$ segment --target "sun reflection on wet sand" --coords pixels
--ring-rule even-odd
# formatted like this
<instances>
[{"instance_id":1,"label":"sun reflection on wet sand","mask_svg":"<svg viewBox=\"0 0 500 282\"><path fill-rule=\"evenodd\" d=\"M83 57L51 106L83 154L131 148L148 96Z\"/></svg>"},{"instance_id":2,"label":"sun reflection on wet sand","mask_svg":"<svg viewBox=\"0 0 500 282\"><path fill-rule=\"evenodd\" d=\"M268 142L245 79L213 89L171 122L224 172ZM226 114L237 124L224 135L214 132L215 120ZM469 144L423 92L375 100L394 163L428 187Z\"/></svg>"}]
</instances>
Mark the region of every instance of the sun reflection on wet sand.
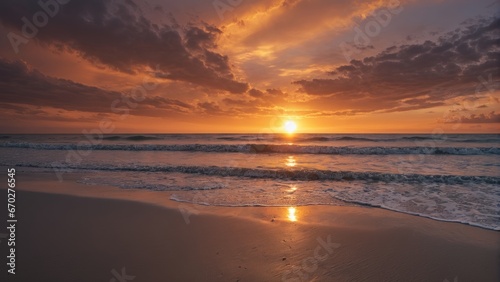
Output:
<instances>
[{"instance_id":1,"label":"sun reflection on wet sand","mask_svg":"<svg viewBox=\"0 0 500 282\"><path fill-rule=\"evenodd\" d=\"M296 213L295 215L296 211L296 208L294 207L289 207L288 210L288 216L287 216L289 221L294 222L298 221L297 220Z\"/></svg>"}]
</instances>

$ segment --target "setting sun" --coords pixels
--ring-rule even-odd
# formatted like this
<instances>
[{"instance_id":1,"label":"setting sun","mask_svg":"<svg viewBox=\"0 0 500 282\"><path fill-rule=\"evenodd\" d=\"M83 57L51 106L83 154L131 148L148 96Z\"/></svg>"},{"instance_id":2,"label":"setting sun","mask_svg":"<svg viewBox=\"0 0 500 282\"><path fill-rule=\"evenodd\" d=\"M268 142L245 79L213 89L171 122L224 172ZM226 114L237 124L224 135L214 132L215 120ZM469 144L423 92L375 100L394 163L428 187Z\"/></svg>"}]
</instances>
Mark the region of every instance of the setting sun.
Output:
<instances>
[{"instance_id":1,"label":"setting sun","mask_svg":"<svg viewBox=\"0 0 500 282\"><path fill-rule=\"evenodd\" d=\"M291 120L287 121L286 121L284 125L285 131L290 134L296 131L297 127L296 123L293 121L289 121Z\"/></svg>"}]
</instances>

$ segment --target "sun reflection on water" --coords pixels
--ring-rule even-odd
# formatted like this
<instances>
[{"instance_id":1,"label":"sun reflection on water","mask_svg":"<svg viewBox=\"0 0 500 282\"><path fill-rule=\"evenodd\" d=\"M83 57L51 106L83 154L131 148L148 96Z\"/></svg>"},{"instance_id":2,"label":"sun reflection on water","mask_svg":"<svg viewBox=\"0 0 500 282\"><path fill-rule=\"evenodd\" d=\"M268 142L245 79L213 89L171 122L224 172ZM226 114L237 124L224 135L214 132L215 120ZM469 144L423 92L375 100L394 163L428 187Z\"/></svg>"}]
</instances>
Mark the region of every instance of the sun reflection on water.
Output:
<instances>
[{"instance_id":1,"label":"sun reflection on water","mask_svg":"<svg viewBox=\"0 0 500 282\"><path fill-rule=\"evenodd\" d=\"M289 167L295 167L296 165L297 164L294 156L288 156L286 160L285 161L285 165Z\"/></svg>"},{"instance_id":2,"label":"sun reflection on water","mask_svg":"<svg viewBox=\"0 0 500 282\"><path fill-rule=\"evenodd\" d=\"M297 190L297 186L294 184L293 184L289 187L291 188L286 191L291 194L292 194Z\"/></svg>"}]
</instances>

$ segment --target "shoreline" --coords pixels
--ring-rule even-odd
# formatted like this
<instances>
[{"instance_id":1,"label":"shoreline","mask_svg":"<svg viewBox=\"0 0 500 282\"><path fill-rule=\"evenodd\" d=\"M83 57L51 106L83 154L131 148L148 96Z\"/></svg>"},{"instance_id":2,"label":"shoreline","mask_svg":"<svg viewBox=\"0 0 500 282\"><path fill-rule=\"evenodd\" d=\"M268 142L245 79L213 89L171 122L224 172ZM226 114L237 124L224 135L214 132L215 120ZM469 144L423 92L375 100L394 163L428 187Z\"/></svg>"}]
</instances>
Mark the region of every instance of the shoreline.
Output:
<instances>
[{"instance_id":1,"label":"shoreline","mask_svg":"<svg viewBox=\"0 0 500 282\"><path fill-rule=\"evenodd\" d=\"M176 191L160 191L135 189L135 188L126 189L108 185L90 185L77 182L81 177L80 173L72 172L64 174L65 180L61 182L56 180L53 173L49 172L35 172L31 173L28 169L22 173L30 173L30 175L24 175L25 181L34 182L42 181L51 183L51 188L44 184L41 189L23 188L30 191L71 195L85 197L129 200L152 204L174 209L178 209L179 206L188 206L195 209L208 211L213 210L219 213L226 209L262 209L266 208L273 209L287 208L289 206L235 206L213 205L205 205L195 204L184 201L173 200L169 197ZM338 207L366 208L375 209L379 212L385 213L385 217L393 212L404 216L417 217L444 223L458 224L490 231L498 232L500 229L492 229L479 224L475 224L461 221L444 219L406 211L402 211L386 207L355 202L351 202L338 199L348 205L343 206L327 205L316 205L318 204L294 206L300 208L329 207L333 208ZM72 189L66 189L66 185L70 185ZM132 198L131 193L135 193Z\"/></svg>"},{"instance_id":2,"label":"shoreline","mask_svg":"<svg viewBox=\"0 0 500 282\"><path fill-rule=\"evenodd\" d=\"M500 274L497 268L500 261L500 237L497 231L487 230L458 223L450 223L369 207L296 206L291 218L289 207L208 207L174 202L163 192L127 190L103 186L89 186L74 182L74 176L67 174L63 183L42 176L20 172L16 181L18 188L19 217L18 240L18 273L15 281L45 280L50 281L77 281L110 280L125 267L126 274L136 276L139 281L332 281L452 281L456 277L461 281L498 281ZM7 193L2 193L0 199L5 202Z\"/></svg>"}]
</instances>

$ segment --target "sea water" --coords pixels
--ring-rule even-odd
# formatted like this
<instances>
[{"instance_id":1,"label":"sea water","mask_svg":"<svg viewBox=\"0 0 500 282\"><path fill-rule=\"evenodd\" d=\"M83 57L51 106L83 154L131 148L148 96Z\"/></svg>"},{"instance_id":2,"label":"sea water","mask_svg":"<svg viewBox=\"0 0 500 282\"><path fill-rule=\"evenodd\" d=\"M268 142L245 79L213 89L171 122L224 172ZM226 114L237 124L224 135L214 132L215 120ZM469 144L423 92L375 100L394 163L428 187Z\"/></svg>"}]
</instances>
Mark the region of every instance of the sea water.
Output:
<instances>
[{"instance_id":1,"label":"sea water","mask_svg":"<svg viewBox=\"0 0 500 282\"><path fill-rule=\"evenodd\" d=\"M127 189L145 189L159 191L170 191L171 200L207 205L238 206L360 205L368 205L445 221L459 222L500 231L500 136L496 134L430 135L374 134L297 134L293 135L271 134L160 134L87 136L77 135L0 135L0 165L29 170L29 173L54 172L54 179L63 178L66 172L78 172L81 176L80 182L93 185L105 184Z\"/></svg>"}]
</instances>

